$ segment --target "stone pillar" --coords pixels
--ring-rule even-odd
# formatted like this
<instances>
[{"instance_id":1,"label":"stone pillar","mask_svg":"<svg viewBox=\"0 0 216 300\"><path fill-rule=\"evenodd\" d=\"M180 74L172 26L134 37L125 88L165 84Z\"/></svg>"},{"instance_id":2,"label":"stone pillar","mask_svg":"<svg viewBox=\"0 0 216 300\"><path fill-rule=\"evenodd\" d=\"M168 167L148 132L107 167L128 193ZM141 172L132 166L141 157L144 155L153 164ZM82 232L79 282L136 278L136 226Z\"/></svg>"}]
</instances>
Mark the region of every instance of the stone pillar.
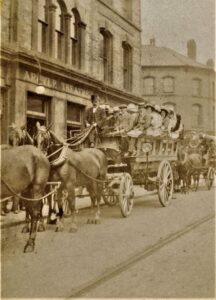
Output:
<instances>
[{"instance_id":1,"label":"stone pillar","mask_svg":"<svg viewBox=\"0 0 216 300\"><path fill-rule=\"evenodd\" d=\"M66 126L66 101L65 101L62 99L57 98L53 97L52 102L52 106L51 111L52 109L52 118L51 122L53 123L53 127L52 128L53 130L60 139L62 139L66 138L66 132L65 134Z\"/></svg>"},{"instance_id":2,"label":"stone pillar","mask_svg":"<svg viewBox=\"0 0 216 300\"><path fill-rule=\"evenodd\" d=\"M71 64L70 63L72 62L71 55L72 54L71 43L70 35L71 29L71 19L72 15L68 13L66 14L65 15L65 63Z\"/></svg>"},{"instance_id":3,"label":"stone pillar","mask_svg":"<svg viewBox=\"0 0 216 300\"><path fill-rule=\"evenodd\" d=\"M58 8L54 5L52 3L49 7L49 54L51 57L55 57L55 51L57 51L57 49L55 49L55 34L56 16L56 8Z\"/></svg>"}]
</instances>

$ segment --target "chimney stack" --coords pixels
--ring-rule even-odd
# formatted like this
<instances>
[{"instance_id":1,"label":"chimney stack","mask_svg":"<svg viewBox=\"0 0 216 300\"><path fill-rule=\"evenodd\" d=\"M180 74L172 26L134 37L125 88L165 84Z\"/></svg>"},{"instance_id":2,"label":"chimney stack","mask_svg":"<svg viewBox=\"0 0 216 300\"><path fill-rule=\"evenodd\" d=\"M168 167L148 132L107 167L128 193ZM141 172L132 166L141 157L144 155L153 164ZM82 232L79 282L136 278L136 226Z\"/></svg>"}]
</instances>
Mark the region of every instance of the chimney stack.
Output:
<instances>
[{"instance_id":1,"label":"chimney stack","mask_svg":"<svg viewBox=\"0 0 216 300\"><path fill-rule=\"evenodd\" d=\"M192 39L188 41L187 44L187 54L190 59L195 60L196 60L196 43L194 39Z\"/></svg>"},{"instance_id":2,"label":"chimney stack","mask_svg":"<svg viewBox=\"0 0 216 300\"><path fill-rule=\"evenodd\" d=\"M155 46L155 38L151 38L150 41L150 45Z\"/></svg>"}]
</instances>

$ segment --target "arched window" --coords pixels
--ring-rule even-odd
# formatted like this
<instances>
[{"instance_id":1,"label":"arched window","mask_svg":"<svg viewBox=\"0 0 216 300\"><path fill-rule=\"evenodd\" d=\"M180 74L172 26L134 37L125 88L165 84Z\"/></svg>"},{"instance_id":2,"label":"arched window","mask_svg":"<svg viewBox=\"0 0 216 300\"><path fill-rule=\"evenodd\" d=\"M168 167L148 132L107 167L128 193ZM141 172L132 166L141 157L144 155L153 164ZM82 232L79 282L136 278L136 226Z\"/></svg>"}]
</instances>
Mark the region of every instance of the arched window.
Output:
<instances>
[{"instance_id":1,"label":"arched window","mask_svg":"<svg viewBox=\"0 0 216 300\"><path fill-rule=\"evenodd\" d=\"M85 34L86 24L81 21L81 18L79 13L77 9L75 8L73 9L72 10L72 20L70 36L71 42L72 53L72 57L71 62L72 60L72 65L76 66L77 68L81 68L83 65L84 59L85 39Z\"/></svg>"},{"instance_id":2,"label":"arched window","mask_svg":"<svg viewBox=\"0 0 216 300\"><path fill-rule=\"evenodd\" d=\"M132 47L127 42L123 42L122 44L123 50L123 85L124 89L131 91L132 89Z\"/></svg>"},{"instance_id":3,"label":"arched window","mask_svg":"<svg viewBox=\"0 0 216 300\"><path fill-rule=\"evenodd\" d=\"M168 77L164 77L163 80L163 92L166 93L173 93L174 91L174 78L170 76L166 76Z\"/></svg>"},{"instance_id":4,"label":"arched window","mask_svg":"<svg viewBox=\"0 0 216 300\"><path fill-rule=\"evenodd\" d=\"M55 28L54 47L54 57L58 59L62 60L64 59L65 39L65 10L62 5L62 2L60 2L57 0L53 0L53 4L56 6L55 17Z\"/></svg>"},{"instance_id":5,"label":"arched window","mask_svg":"<svg viewBox=\"0 0 216 300\"><path fill-rule=\"evenodd\" d=\"M144 86L144 95L154 95L155 93L155 78L153 77L147 77L146 78L145 77L143 82Z\"/></svg>"},{"instance_id":6,"label":"arched window","mask_svg":"<svg viewBox=\"0 0 216 300\"><path fill-rule=\"evenodd\" d=\"M193 92L192 90L193 96L201 96L201 80L199 79L193 79L192 84Z\"/></svg>"},{"instance_id":7,"label":"arched window","mask_svg":"<svg viewBox=\"0 0 216 300\"><path fill-rule=\"evenodd\" d=\"M202 108L200 104L193 104L192 107L192 126L195 127L200 127L201 124L202 126Z\"/></svg>"},{"instance_id":8,"label":"arched window","mask_svg":"<svg viewBox=\"0 0 216 300\"><path fill-rule=\"evenodd\" d=\"M46 53L47 51L48 32L48 0L39 0L38 5L38 15L37 34L37 48L39 52L41 52Z\"/></svg>"},{"instance_id":9,"label":"arched window","mask_svg":"<svg viewBox=\"0 0 216 300\"><path fill-rule=\"evenodd\" d=\"M102 57L103 61L104 77L104 81L108 83L112 83L113 77L113 37L111 33L107 30L105 28L101 28L100 31L103 37L103 50Z\"/></svg>"}]
</instances>

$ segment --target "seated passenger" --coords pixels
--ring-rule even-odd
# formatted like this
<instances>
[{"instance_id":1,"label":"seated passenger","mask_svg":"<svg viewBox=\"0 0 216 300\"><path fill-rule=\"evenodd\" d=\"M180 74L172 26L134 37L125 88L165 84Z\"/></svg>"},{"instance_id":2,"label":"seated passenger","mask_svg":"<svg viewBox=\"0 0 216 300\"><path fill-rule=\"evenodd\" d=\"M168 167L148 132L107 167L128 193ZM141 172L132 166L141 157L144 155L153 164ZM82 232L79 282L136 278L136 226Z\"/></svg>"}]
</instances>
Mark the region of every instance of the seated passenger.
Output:
<instances>
[{"instance_id":1,"label":"seated passenger","mask_svg":"<svg viewBox=\"0 0 216 300\"><path fill-rule=\"evenodd\" d=\"M148 108L152 109L150 114L152 118L151 117L151 121L150 125L147 129L146 134L149 136L161 136L162 118L160 114L160 109L159 105L149 104L148 103Z\"/></svg>"},{"instance_id":2,"label":"seated passenger","mask_svg":"<svg viewBox=\"0 0 216 300\"><path fill-rule=\"evenodd\" d=\"M162 127L161 125L162 132L166 133L168 130L169 122L170 120L168 114L169 111L167 107L163 106L161 106L161 111L162 123Z\"/></svg>"},{"instance_id":3,"label":"seated passenger","mask_svg":"<svg viewBox=\"0 0 216 300\"><path fill-rule=\"evenodd\" d=\"M175 113L174 109L172 107L170 108L169 109L169 119L170 119L168 127L168 133L171 138L175 139L179 138L180 133L183 131L183 125L181 121L181 117L180 115Z\"/></svg>"},{"instance_id":4,"label":"seated passenger","mask_svg":"<svg viewBox=\"0 0 216 300\"><path fill-rule=\"evenodd\" d=\"M137 119L137 123L135 127L130 131L129 131L127 135L130 137L128 153L127 152L127 156L132 155L132 156L136 155L137 152L136 147L137 138L142 135L145 131L147 127L146 126L146 112L145 105L146 107L146 102L144 103L139 104L139 114Z\"/></svg>"}]
</instances>

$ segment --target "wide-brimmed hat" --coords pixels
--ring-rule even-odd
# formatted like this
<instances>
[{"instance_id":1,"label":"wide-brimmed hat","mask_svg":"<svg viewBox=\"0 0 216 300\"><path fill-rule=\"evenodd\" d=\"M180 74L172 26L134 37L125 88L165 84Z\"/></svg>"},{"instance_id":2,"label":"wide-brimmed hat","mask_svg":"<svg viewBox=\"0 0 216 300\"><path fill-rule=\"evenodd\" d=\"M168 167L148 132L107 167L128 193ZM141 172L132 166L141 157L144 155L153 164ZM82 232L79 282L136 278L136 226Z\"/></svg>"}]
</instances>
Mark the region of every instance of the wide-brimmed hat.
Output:
<instances>
[{"instance_id":1,"label":"wide-brimmed hat","mask_svg":"<svg viewBox=\"0 0 216 300\"><path fill-rule=\"evenodd\" d=\"M146 106L146 108L150 108L149 107L153 109L154 111L155 109L155 104L153 103L147 103Z\"/></svg>"},{"instance_id":2,"label":"wide-brimmed hat","mask_svg":"<svg viewBox=\"0 0 216 300\"><path fill-rule=\"evenodd\" d=\"M119 112L120 110L118 106L114 106L116 107L113 107L113 112Z\"/></svg>"},{"instance_id":3,"label":"wide-brimmed hat","mask_svg":"<svg viewBox=\"0 0 216 300\"><path fill-rule=\"evenodd\" d=\"M138 104L138 108L143 108L144 107L145 109L147 102L142 102Z\"/></svg>"},{"instance_id":4,"label":"wide-brimmed hat","mask_svg":"<svg viewBox=\"0 0 216 300\"><path fill-rule=\"evenodd\" d=\"M168 112L170 113L174 113L175 112L173 107L171 106L172 107L168 107Z\"/></svg>"},{"instance_id":5,"label":"wide-brimmed hat","mask_svg":"<svg viewBox=\"0 0 216 300\"><path fill-rule=\"evenodd\" d=\"M136 105L132 103L130 103L127 107L127 111L130 112L137 112L138 110Z\"/></svg>"},{"instance_id":6,"label":"wide-brimmed hat","mask_svg":"<svg viewBox=\"0 0 216 300\"><path fill-rule=\"evenodd\" d=\"M119 109L127 108L127 105L125 104L121 104L119 107Z\"/></svg>"},{"instance_id":7,"label":"wide-brimmed hat","mask_svg":"<svg viewBox=\"0 0 216 300\"><path fill-rule=\"evenodd\" d=\"M161 109L159 105L157 104L156 103L154 107L155 111L156 111L160 113L161 111Z\"/></svg>"}]
</instances>

